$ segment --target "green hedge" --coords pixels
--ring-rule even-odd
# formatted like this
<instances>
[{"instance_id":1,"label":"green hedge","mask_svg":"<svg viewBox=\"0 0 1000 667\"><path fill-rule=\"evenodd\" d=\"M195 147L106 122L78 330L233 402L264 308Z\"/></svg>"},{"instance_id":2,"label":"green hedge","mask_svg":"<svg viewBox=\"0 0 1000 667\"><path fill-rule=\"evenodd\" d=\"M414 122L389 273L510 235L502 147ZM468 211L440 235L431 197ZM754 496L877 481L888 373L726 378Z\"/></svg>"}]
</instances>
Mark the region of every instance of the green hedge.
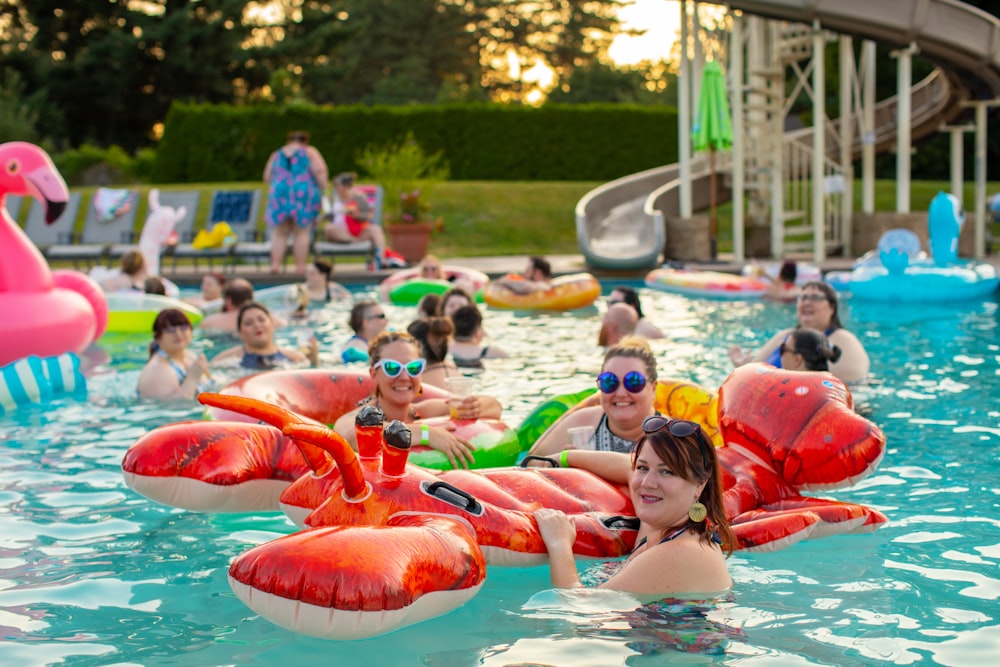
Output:
<instances>
[{"instance_id":1,"label":"green hedge","mask_svg":"<svg viewBox=\"0 0 1000 667\"><path fill-rule=\"evenodd\" d=\"M354 161L363 148L396 142L409 131L428 154L443 151L453 180L489 180L602 181L677 161L677 112L672 107L607 104L531 107L492 105L384 107L245 106L240 107L175 103L169 112L152 171L153 183L258 180L270 153L283 144L286 131L301 129L311 132L312 142L324 156L332 173L360 170Z\"/></svg>"}]
</instances>

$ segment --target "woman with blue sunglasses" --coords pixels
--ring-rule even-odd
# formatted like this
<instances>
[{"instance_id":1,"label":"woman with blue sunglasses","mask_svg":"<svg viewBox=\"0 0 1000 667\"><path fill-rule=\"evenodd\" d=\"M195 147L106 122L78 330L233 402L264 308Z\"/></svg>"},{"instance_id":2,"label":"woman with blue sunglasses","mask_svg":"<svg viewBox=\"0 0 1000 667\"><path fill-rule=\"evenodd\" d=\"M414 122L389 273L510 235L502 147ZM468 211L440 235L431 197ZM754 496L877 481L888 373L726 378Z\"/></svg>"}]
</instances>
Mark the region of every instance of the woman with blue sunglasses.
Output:
<instances>
[{"instance_id":1,"label":"woman with blue sunglasses","mask_svg":"<svg viewBox=\"0 0 1000 667\"><path fill-rule=\"evenodd\" d=\"M382 409L385 421L399 420L407 424L411 432L411 444L428 446L445 453L454 468L468 468L474 461L474 445L454 434L453 429L420 423L423 418L450 416L450 401L459 401L457 412L459 419L500 419L502 408L497 398L484 395L469 396L459 399L420 399L422 392L421 376L426 366L419 344L409 333L387 330L375 337L369 346L370 373L375 385L373 393L359 403L358 408L340 417L333 428L353 446L357 446L355 431L355 416L362 407L374 404Z\"/></svg>"},{"instance_id":2,"label":"woman with blue sunglasses","mask_svg":"<svg viewBox=\"0 0 1000 667\"><path fill-rule=\"evenodd\" d=\"M640 337L627 337L607 350L597 382L600 405L581 408L567 413L546 430L530 450L529 455L545 457L565 450L571 446L570 428L591 427L594 433L587 447L601 451L631 452L634 442L641 437L643 420L656 413L654 404L657 375L655 358L647 341Z\"/></svg>"}]
</instances>

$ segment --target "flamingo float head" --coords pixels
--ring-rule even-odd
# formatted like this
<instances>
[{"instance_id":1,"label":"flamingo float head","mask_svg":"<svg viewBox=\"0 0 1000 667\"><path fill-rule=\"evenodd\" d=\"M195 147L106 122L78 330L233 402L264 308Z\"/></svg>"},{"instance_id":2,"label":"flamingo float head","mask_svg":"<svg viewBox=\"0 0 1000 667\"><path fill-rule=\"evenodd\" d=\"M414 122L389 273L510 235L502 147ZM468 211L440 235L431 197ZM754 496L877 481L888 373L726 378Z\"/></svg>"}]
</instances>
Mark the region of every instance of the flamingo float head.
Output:
<instances>
[{"instance_id":1,"label":"flamingo float head","mask_svg":"<svg viewBox=\"0 0 1000 667\"><path fill-rule=\"evenodd\" d=\"M56 220L64 210L69 197L68 189L65 182L46 152L37 146L26 142L8 142L0 145L0 197L10 194L32 196L46 206L45 221L50 224Z\"/></svg>"}]
</instances>

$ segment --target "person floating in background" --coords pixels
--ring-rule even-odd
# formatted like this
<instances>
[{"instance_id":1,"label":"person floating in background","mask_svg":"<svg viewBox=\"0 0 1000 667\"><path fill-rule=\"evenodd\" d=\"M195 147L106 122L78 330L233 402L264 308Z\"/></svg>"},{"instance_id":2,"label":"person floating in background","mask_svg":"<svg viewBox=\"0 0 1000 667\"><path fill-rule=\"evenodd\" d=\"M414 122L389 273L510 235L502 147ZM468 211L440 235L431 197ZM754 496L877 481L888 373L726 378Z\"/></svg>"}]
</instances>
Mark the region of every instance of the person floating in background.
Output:
<instances>
[{"instance_id":1,"label":"person floating in background","mask_svg":"<svg viewBox=\"0 0 1000 667\"><path fill-rule=\"evenodd\" d=\"M446 387L445 379L449 377L456 377L462 374L454 363L448 358L449 346L449 338L454 331L452 321L445 317L432 316L413 321L407 328L408 333L420 344L423 358L427 361L421 381L439 387Z\"/></svg>"},{"instance_id":2,"label":"person floating in background","mask_svg":"<svg viewBox=\"0 0 1000 667\"><path fill-rule=\"evenodd\" d=\"M800 328L792 331L787 338L779 347L781 367L788 370L811 371L829 371L829 363L838 361L841 355L840 347L831 344L828 338L821 332L814 329Z\"/></svg>"},{"instance_id":3,"label":"person floating in background","mask_svg":"<svg viewBox=\"0 0 1000 667\"><path fill-rule=\"evenodd\" d=\"M145 291L145 283L148 273L144 255L137 250L131 250L124 253L121 258L119 267L117 271L110 271L106 269L102 271L103 277L97 278L99 284L105 292L130 291Z\"/></svg>"},{"instance_id":4,"label":"person floating in background","mask_svg":"<svg viewBox=\"0 0 1000 667\"><path fill-rule=\"evenodd\" d=\"M200 294L183 298L187 303L203 309L211 303L222 299L222 292L226 282L226 276L220 272L209 272L202 277Z\"/></svg>"},{"instance_id":5,"label":"person floating in background","mask_svg":"<svg viewBox=\"0 0 1000 667\"><path fill-rule=\"evenodd\" d=\"M509 275L499 278L495 282L517 294L529 294L539 291L551 289L551 264L545 259L539 256L530 256L524 273L517 275Z\"/></svg>"},{"instance_id":6,"label":"person floating in background","mask_svg":"<svg viewBox=\"0 0 1000 667\"><path fill-rule=\"evenodd\" d=\"M332 204L332 220L322 229L326 241L344 243L369 240L375 245L375 269L381 269L384 265L386 242L381 226L373 222L374 211L365 196L354 189L355 175L350 173L340 173L334 179L334 196Z\"/></svg>"},{"instance_id":7,"label":"person floating in background","mask_svg":"<svg viewBox=\"0 0 1000 667\"><path fill-rule=\"evenodd\" d=\"M292 236L292 246L296 273L304 273L311 243L312 229L321 212L321 198L328 185L328 170L325 160L317 149L309 145L309 133L300 131L288 132L285 145L272 153L264 169L263 179L268 185L268 195L265 219L272 231L271 250L271 273L281 271L290 233Z\"/></svg>"},{"instance_id":8,"label":"person floating in background","mask_svg":"<svg viewBox=\"0 0 1000 667\"><path fill-rule=\"evenodd\" d=\"M144 398L173 399L191 399L203 389L202 383L209 378L207 361L204 354L197 354L189 349L193 334L191 322L181 310L167 308L159 313L153 323L153 341L149 347L149 357L139 376L137 389L140 396Z\"/></svg>"},{"instance_id":9,"label":"person floating in background","mask_svg":"<svg viewBox=\"0 0 1000 667\"><path fill-rule=\"evenodd\" d=\"M200 323L201 330L234 333L238 333L238 312L243 305L252 301L254 297L254 288L250 282L242 278L233 278L227 282L222 292L223 304L221 312L209 314Z\"/></svg>"},{"instance_id":10,"label":"person floating in background","mask_svg":"<svg viewBox=\"0 0 1000 667\"><path fill-rule=\"evenodd\" d=\"M832 345L836 345L841 351L841 357L836 361L831 360L829 371L846 383L861 382L869 375L870 359L860 340L842 325L838 312L839 304L837 294L831 286L821 281L811 281L802 286L797 302L797 326L779 331L756 352L752 354L738 346L729 348L729 356L735 367L751 362L765 362L780 368L782 364L780 347L795 330L809 328L825 333Z\"/></svg>"},{"instance_id":11,"label":"person floating in background","mask_svg":"<svg viewBox=\"0 0 1000 667\"><path fill-rule=\"evenodd\" d=\"M736 540L724 511L721 475L715 448L697 423L656 415L644 419L641 428L643 435L636 441L633 453L567 450L563 462L566 466L586 469L613 483L627 485L639 524L636 544L628 558L602 570L604 580L596 587L645 595L686 597L716 595L733 587L726 560L736 547ZM548 551L551 583L558 588L582 587L572 549L577 532L569 518L559 510L544 508L535 511L534 516Z\"/></svg>"},{"instance_id":12,"label":"person floating in background","mask_svg":"<svg viewBox=\"0 0 1000 667\"><path fill-rule=\"evenodd\" d=\"M387 318L383 308L375 302L370 300L363 300L354 304L350 313L348 323L354 333L345 343L341 352L341 358L343 362L367 361L370 343L376 336L387 328Z\"/></svg>"},{"instance_id":13,"label":"person floating in background","mask_svg":"<svg viewBox=\"0 0 1000 667\"><path fill-rule=\"evenodd\" d=\"M330 262L317 258L313 263L306 266L305 273L305 287L310 301L320 303L350 299L352 294L342 285L332 280L333 266Z\"/></svg>"},{"instance_id":14,"label":"person floating in background","mask_svg":"<svg viewBox=\"0 0 1000 667\"><path fill-rule=\"evenodd\" d=\"M776 279L770 279L765 272L761 277L768 282L767 288L762 298L772 300L790 302L794 301L799 294L799 290L795 283L797 278L797 263L793 260L785 260L780 267L778 275Z\"/></svg>"},{"instance_id":15,"label":"person floating in background","mask_svg":"<svg viewBox=\"0 0 1000 667\"><path fill-rule=\"evenodd\" d=\"M626 286L616 286L608 296L607 304L609 308L617 303L624 303L632 307L636 312L638 319L634 333L645 338L650 339L664 338L665 334L645 317L637 291L634 288Z\"/></svg>"},{"instance_id":16,"label":"person floating in background","mask_svg":"<svg viewBox=\"0 0 1000 667\"><path fill-rule=\"evenodd\" d=\"M489 358L507 358L509 353L495 345L482 345L485 334L482 324L483 320L481 312L476 305L471 303L455 310L451 317L454 328L453 340L450 346L452 357L456 366L462 368L473 368L480 369L484 368L482 360Z\"/></svg>"},{"instance_id":17,"label":"person floating in background","mask_svg":"<svg viewBox=\"0 0 1000 667\"><path fill-rule=\"evenodd\" d=\"M230 348L220 353L212 360L212 364L229 359L239 359L239 365L243 368L258 370L266 370L288 365L292 363L308 361L314 366L318 363L318 344L314 336L309 338L306 353L294 348L278 346L274 338L275 323L268 309L260 303L250 302L240 306L237 317L237 325L242 344Z\"/></svg>"},{"instance_id":18,"label":"person floating in background","mask_svg":"<svg viewBox=\"0 0 1000 667\"><path fill-rule=\"evenodd\" d=\"M598 344L602 346L614 346L627 336L637 335L637 326L639 322L639 315L633 307L623 302L618 302L610 305L602 321L598 339Z\"/></svg>"}]
</instances>

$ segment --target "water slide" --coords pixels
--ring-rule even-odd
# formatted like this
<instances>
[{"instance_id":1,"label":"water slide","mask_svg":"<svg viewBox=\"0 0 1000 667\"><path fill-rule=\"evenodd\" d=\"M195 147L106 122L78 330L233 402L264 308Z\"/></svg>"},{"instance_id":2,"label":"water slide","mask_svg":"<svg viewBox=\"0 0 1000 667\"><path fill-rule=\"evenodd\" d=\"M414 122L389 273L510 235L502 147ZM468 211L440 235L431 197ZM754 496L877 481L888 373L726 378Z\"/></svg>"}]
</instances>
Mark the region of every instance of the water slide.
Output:
<instances>
[{"instance_id":1,"label":"water slide","mask_svg":"<svg viewBox=\"0 0 1000 667\"><path fill-rule=\"evenodd\" d=\"M939 68L913 88L911 107L911 136L914 141L935 132L964 112L963 101L1000 98L1000 19L957 0L730 0L725 3L732 9L766 18L810 25L817 20L824 29L901 48L915 43L922 57L934 63ZM637 270L655 267L666 243L665 219L679 217L679 165L674 164L635 173L604 184L585 195L576 206L576 230L581 251L590 267L605 270ZM895 147L896 127L896 100L895 96L876 105L875 150L885 151ZM707 209L709 199L709 170L694 170L691 177L693 210ZM809 142L814 128L809 127L786 134L786 141ZM730 196L721 178L718 201L727 201ZM855 139L855 157L861 153L861 137Z\"/></svg>"}]
</instances>

